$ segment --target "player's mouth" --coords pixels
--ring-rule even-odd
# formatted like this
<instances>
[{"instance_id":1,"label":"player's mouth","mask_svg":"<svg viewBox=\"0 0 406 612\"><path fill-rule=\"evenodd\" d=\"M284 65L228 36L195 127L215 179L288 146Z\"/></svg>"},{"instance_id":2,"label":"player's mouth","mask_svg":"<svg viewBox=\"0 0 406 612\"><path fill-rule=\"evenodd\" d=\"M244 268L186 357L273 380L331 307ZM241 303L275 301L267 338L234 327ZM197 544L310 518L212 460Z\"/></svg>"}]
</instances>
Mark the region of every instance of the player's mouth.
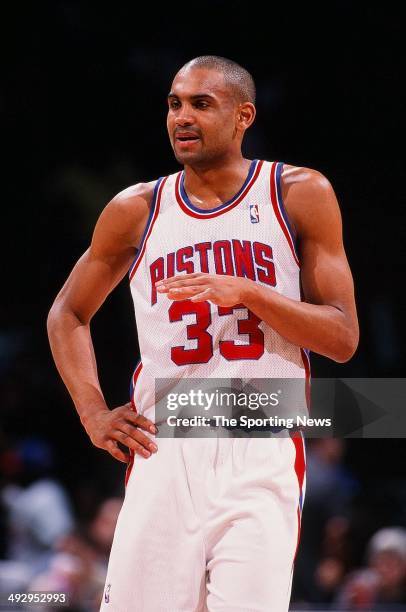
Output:
<instances>
[{"instance_id":1,"label":"player's mouth","mask_svg":"<svg viewBox=\"0 0 406 612\"><path fill-rule=\"evenodd\" d=\"M189 132L177 132L175 135L175 140L177 144L178 145L182 148L187 148L201 140L200 139L195 133Z\"/></svg>"}]
</instances>

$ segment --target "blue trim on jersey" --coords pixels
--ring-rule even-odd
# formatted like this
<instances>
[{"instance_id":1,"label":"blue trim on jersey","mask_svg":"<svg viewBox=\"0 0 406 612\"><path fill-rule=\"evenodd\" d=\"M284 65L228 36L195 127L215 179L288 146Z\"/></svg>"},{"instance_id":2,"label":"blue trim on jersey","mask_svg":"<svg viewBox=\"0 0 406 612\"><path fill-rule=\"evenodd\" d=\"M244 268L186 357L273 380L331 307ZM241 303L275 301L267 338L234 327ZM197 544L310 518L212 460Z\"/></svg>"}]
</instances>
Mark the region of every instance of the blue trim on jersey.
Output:
<instances>
[{"instance_id":1,"label":"blue trim on jersey","mask_svg":"<svg viewBox=\"0 0 406 612\"><path fill-rule=\"evenodd\" d=\"M154 189L153 196L149 213L148 219L141 239L140 246L137 250L135 257L129 269L129 276L131 276L132 271L138 260L141 252L144 245L145 240L154 215L157 201L157 195L159 187L164 178L165 177L160 177L157 181Z\"/></svg>"},{"instance_id":2,"label":"blue trim on jersey","mask_svg":"<svg viewBox=\"0 0 406 612\"><path fill-rule=\"evenodd\" d=\"M130 401L132 401L134 393L134 385L133 381L134 375L137 369L141 363L141 358L137 363L134 369L130 379L130 390L129 388L130 396Z\"/></svg>"},{"instance_id":3,"label":"blue trim on jersey","mask_svg":"<svg viewBox=\"0 0 406 612\"><path fill-rule=\"evenodd\" d=\"M131 401L133 396L134 388L133 380L134 372L133 372L130 379L129 393L130 401Z\"/></svg>"},{"instance_id":4,"label":"blue trim on jersey","mask_svg":"<svg viewBox=\"0 0 406 612\"><path fill-rule=\"evenodd\" d=\"M300 510L302 513L303 505L303 493L301 490L299 498L299 504Z\"/></svg>"},{"instance_id":5,"label":"blue trim on jersey","mask_svg":"<svg viewBox=\"0 0 406 612\"><path fill-rule=\"evenodd\" d=\"M247 186L253 175L255 171L258 160L252 160L248 174L246 179L243 185L236 195L225 203L222 204L215 208L208 209L204 209L197 207L191 203L188 196L184 186L185 176L184 170L182 173L180 184L180 192L183 199L186 204L194 211L201 214L211 214L220 210L232 204L242 193Z\"/></svg>"},{"instance_id":6,"label":"blue trim on jersey","mask_svg":"<svg viewBox=\"0 0 406 612\"><path fill-rule=\"evenodd\" d=\"M297 238L291 226L283 200L282 194L281 183L281 176L283 168L283 162L278 162L276 170L276 177L277 197L280 209L285 222L293 243L295 250L297 256Z\"/></svg>"}]
</instances>

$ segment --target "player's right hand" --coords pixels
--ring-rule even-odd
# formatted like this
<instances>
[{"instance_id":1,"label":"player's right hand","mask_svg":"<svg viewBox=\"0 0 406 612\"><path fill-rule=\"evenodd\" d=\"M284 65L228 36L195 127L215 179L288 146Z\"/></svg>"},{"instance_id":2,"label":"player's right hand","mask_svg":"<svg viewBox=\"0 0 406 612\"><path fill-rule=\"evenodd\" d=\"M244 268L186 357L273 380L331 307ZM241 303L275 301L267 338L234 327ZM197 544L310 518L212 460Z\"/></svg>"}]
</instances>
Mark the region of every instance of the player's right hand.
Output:
<instances>
[{"instance_id":1,"label":"player's right hand","mask_svg":"<svg viewBox=\"0 0 406 612\"><path fill-rule=\"evenodd\" d=\"M103 449L110 453L113 457L122 462L128 463L130 455L119 448L118 444L124 445L130 449L135 453L147 458L157 451L157 445L147 436L141 430L147 431L152 434L156 433L157 429L153 422L141 415L136 413L132 407L131 402L111 410L103 410L88 416L84 423L84 426L92 442L97 447Z\"/></svg>"}]
</instances>

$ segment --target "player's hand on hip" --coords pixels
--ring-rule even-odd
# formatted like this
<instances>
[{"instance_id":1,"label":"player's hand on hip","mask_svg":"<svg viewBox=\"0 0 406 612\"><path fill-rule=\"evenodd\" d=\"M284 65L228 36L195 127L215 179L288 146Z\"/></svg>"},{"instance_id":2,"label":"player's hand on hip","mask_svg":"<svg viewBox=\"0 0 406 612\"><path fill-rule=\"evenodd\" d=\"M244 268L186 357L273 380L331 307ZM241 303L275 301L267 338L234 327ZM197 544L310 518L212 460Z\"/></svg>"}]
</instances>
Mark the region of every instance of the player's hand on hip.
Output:
<instances>
[{"instance_id":1,"label":"player's hand on hip","mask_svg":"<svg viewBox=\"0 0 406 612\"><path fill-rule=\"evenodd\" d=\"M253 283L249 279L224 275L220 275L204 273L194 273L183 275L177 275L164 280L158 281L155 286L159 293L166 293L168 298L174 300L182 300L189 299L193 302L209 301L219 306L230 307L243 302L248 283Z\"/></svg>"},{"instance_id":2,"label":"player's hand on hip","mask_svg":"<svg viewBox=\"0 0 406 612\"><path fill-rule=\"evenodd\" d=\"M108 451L112 456L120 461L127 463L129 460L129 454L121 449L118 445L119 443L131 450L135 453L147 458L157 451L157 446L151 439L140 430L143 430L155 435L157 429L154 423L145 417L135 412L130 402L111 410L99 411L86 419L85 428L93 444L97 447Z\"/></svg>"}]
</instances>

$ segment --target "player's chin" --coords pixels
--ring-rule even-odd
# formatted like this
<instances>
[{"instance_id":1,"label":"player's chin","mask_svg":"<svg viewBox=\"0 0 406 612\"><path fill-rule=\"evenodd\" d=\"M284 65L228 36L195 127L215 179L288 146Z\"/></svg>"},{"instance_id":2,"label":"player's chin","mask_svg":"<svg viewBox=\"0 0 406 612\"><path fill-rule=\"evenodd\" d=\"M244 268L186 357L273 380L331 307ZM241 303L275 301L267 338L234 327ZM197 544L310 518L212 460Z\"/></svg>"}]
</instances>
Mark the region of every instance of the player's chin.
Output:
<instances>
[{"instance_id":1,"label":"player's chin","mask_svg":"<svg viewBox=\"0 0 406 612\"><path fill-rule=\"evenodd\" d=\"M179 151L175 146L174 152L176 159L181 165L189 164L198 163L204 160L204 156L200 152L188 151Z\"/></svg>"}]
</instances>

